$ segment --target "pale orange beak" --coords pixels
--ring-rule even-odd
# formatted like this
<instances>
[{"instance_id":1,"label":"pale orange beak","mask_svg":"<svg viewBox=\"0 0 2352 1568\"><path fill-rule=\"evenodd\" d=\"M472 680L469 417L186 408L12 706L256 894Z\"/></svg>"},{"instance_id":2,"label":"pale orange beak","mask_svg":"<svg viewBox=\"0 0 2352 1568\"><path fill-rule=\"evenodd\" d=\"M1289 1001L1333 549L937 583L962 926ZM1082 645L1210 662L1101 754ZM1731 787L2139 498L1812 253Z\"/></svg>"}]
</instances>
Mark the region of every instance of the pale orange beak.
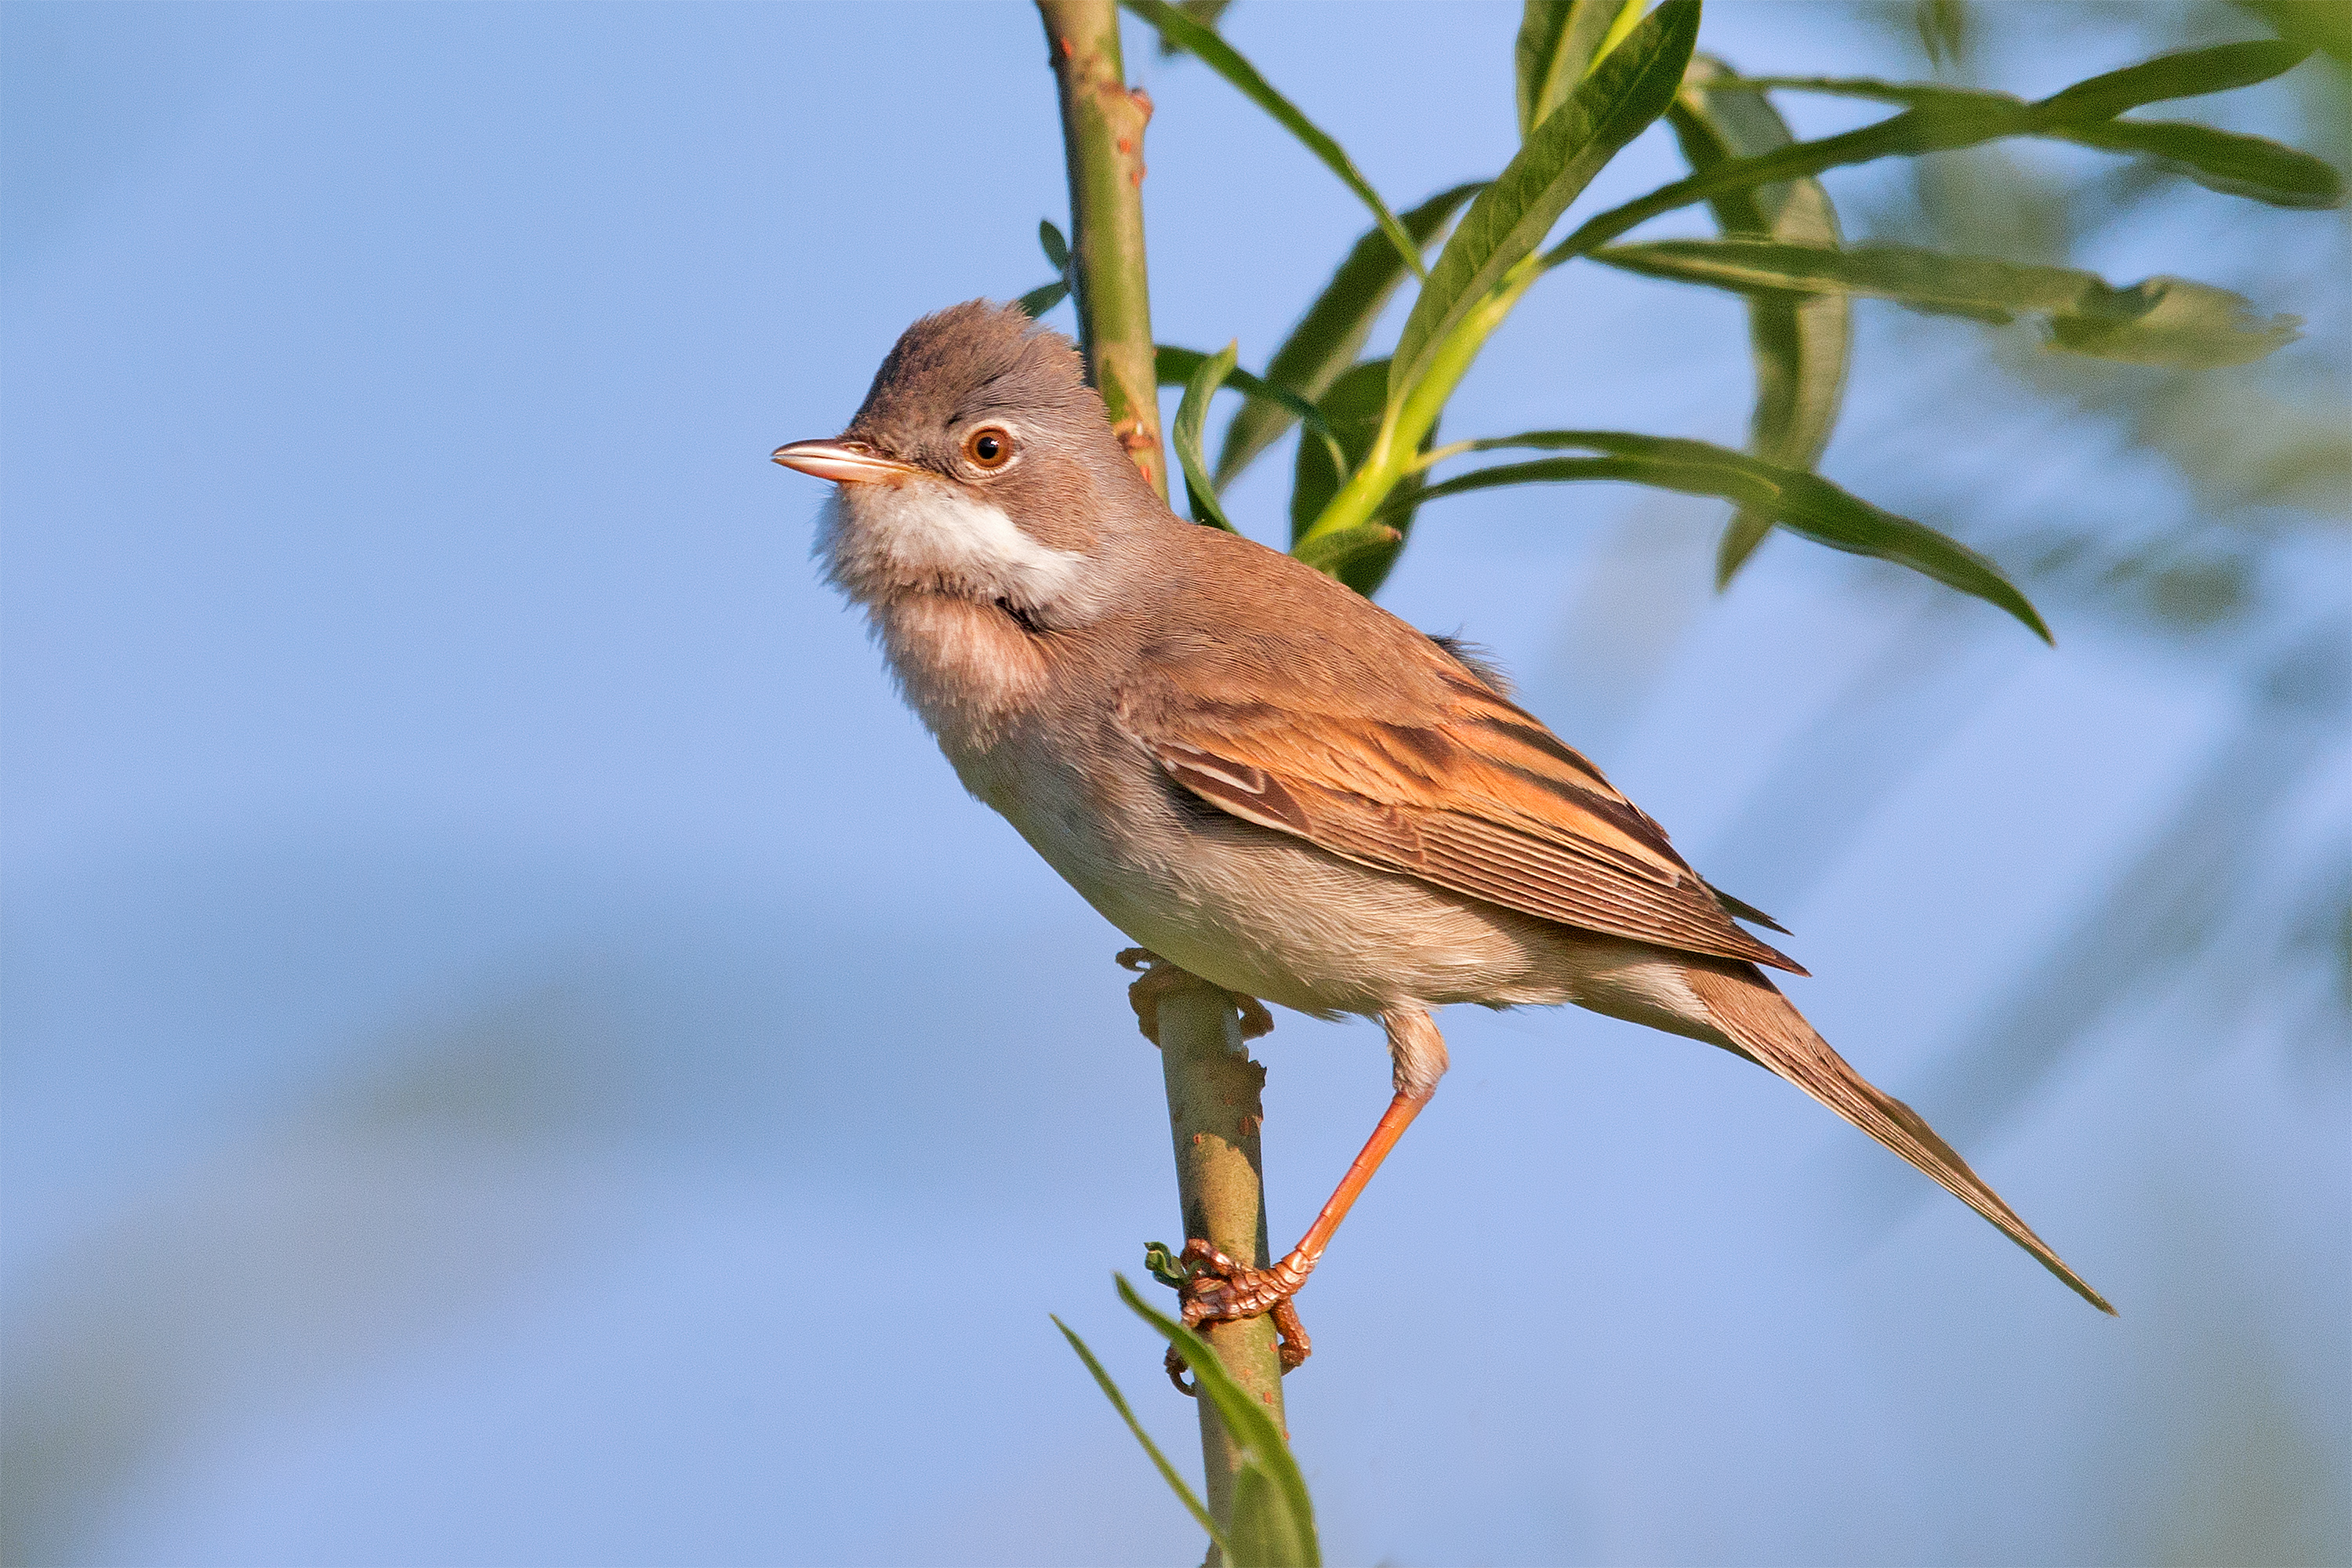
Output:
<instances>
[{"instance_id":1,"label":"pale orange beak","mask_svg":"<svg viewBox=\"0 0 2352 1568\"><path fill-rule=\"evenodd\" d=\"M804 440L780 447L771 456L775 463L824 479L844 483L867 482L899 479L921 471L914 467L880 457L861 442L833 440Z\"/></svg>"}]
</instances>

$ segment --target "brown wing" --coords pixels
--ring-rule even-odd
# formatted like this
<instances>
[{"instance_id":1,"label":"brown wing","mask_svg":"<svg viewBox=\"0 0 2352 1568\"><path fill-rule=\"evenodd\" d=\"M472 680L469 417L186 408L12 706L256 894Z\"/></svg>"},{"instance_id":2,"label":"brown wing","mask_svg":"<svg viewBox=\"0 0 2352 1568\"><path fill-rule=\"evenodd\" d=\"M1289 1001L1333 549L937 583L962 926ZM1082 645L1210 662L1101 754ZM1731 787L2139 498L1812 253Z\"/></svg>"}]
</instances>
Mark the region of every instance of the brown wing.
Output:
<instances>
[{"instance_id":1,"label":"brown wing","mask_svg":"<svg viewBox=\"0 0 2352 1568\"><path fill-rule=\"evenodd\" d=\"M1805 973L1801 966L1740 928L1652 820L1613 788L1591 763L1432 643L1390 645L1400 659L1365 697L1311 675L1288 681L1274 661L1251 659L1244 679L1223 679L1215 661L1187 658L1121 704L1121 723L1180 786L1234 816L1303 838L1344 858L1587 931Z\"/></svg>"}]
</instances>

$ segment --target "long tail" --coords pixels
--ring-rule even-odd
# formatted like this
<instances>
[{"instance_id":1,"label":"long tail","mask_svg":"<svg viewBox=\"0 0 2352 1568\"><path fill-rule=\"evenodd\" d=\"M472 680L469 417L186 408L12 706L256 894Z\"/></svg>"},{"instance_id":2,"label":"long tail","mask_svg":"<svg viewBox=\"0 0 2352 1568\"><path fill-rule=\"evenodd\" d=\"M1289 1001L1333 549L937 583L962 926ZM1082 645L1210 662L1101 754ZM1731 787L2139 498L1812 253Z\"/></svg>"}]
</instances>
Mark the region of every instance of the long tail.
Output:
<instances>
[{"instance_id":1,"label":"long tail","mask_svg":"<svg viewBox=\"0 0 2352 1568\"><path fill-rule=\"evenodd\" d=\"M1993 1224L2091 1304L2114 1316L2115 1309L2057 1256L1916 1111L1866 1081L1828 1045L1777 988L1751 965L1706 967L1693 963L1685 975L1715 1022L1752 1059L1791 1082L1907 1160Z\"/></svg>"}]
</instances>

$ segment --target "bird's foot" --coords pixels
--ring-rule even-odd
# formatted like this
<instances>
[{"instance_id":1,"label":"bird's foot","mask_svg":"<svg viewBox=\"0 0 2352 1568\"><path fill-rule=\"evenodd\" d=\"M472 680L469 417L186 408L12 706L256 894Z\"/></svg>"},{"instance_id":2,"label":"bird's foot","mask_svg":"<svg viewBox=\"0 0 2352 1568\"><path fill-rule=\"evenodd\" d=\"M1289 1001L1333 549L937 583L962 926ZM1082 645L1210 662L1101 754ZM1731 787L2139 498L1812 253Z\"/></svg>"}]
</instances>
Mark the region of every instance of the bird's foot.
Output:
<instances>
[{"instance_id":1,"label":"bird's foot","mask_svg":"<svg viewBox=\"0 0 2352 1568\"><path fill-rule=\"evenodd\" d=\"M1159 1046L1158 1017L1160 1003L1172 994L1191 986L1206 986L1222 994L1239 1010L1242 1038L1254 1039L1272 1032L1273 1021L1264 1005L1254 996L1223 991L1142 947L1124 949L1115 956L1119 965L1140 975L1129 988L1129 999L1137 1016L1139 1033Z\"/></svg>"},{"instance_id":2,"label":"bird's foot","mask_svg":"<svg viewBox=\"0 0 2352 1568\"><path fill-rule=\"evenodd\" d=\"M1280 1363L1285 1374L1301 1365L1311 1352L1311 1342L1291 1299L1306 1281L1311 1264L1303 1265L1293 1255L1265 1269L1244 1266L1206 1241L1196 1237L1188 1240L1179 1258L1187 1279L1179 1289L1181 1321L1193 1330L1209 1323L1236 1321L1271 1312L1276 1326ZM1165 1363L1170 1376L1181 1391L1194 1392L1182 1379L1183 1363L1171 1348Z\"/></svg>"}]
</instances>

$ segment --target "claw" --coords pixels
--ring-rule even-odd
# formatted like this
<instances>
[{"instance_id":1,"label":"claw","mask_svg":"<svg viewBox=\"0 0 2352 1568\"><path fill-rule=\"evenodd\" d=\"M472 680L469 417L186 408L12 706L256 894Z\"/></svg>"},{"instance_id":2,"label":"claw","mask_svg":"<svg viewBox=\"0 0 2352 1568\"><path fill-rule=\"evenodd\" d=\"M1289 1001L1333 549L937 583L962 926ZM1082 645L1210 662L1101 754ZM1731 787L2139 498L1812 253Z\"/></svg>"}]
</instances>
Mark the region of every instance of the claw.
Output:
<instances>
[{"instance_id":1,"label":"claw","mask_svg":"<svg viewBox=\"0 0 2352 1568\"><path fill-rule=\"evenodd\" d=\"M1204 1323L1239 1321L1270 1312L1274 1318L1282 1368L1286 1374L1311 1355L1311 1342L1290 1298L1306 1283L1306 1273L1294 1266L1290 1258L1262 1270L1243 1266L1202 1238L1189 1238L1181 1257L1191 1276L1180 1291L1182 1322L1195 1330Z\"/></svg>"},{"instance_id":2,"label":"claw","mask_svg":"<svg viewBox=\"0 0 2352 1568\"><path fill-rule=\"evenodd\" d=\"M1211 984L1146 949L1135 946L1118 952L1114 959L1120 966L1140 975L1129 988L1129 999L1137 1016L1139 1031L1158 1047L1158 1009L1162 999L1175 990L1192 984ZM1223 993L1239 1012L1241 1036L1245 1040L1260 1037L1272 1031L1273 1021L1265 1006L1257 998L1236 993Z\"/></svg>"}]
</instances>

